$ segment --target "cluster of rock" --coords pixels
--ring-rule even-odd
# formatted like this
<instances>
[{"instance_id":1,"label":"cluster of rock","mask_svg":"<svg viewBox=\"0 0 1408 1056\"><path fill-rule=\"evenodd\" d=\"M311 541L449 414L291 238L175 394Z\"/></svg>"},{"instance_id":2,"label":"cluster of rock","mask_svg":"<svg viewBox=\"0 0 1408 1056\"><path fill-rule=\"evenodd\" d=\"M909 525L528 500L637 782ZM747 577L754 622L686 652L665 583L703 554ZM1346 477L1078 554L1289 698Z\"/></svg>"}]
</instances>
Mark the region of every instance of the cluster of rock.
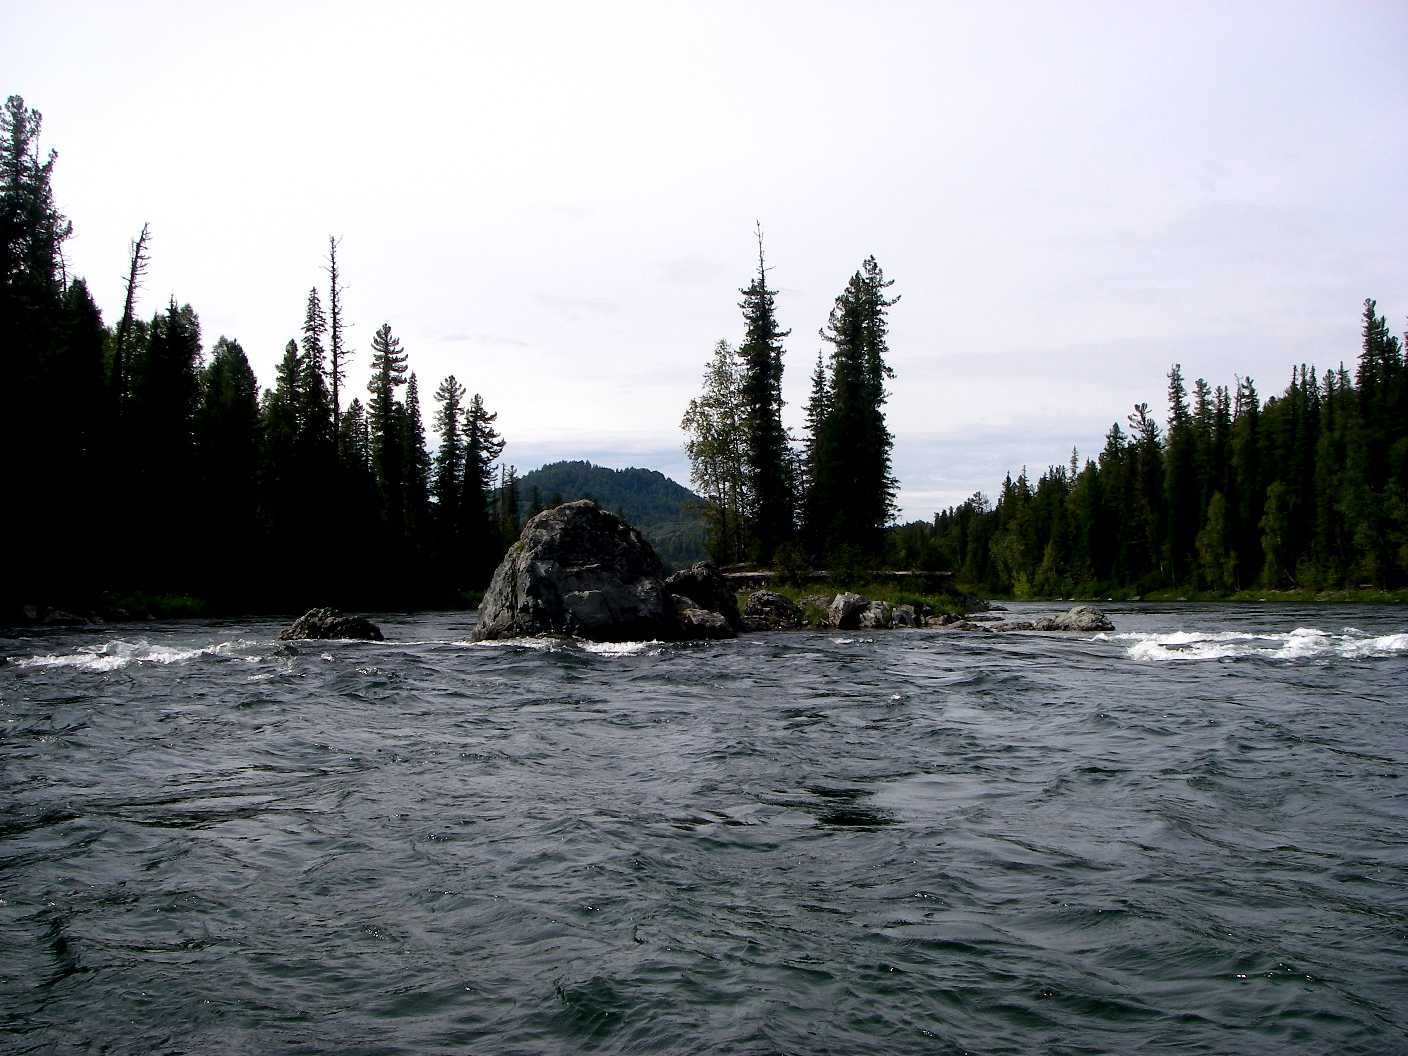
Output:
<instances>
[{"instance_id":1,"label":"cluster of rock","mask_svg":"<svg viewBox=\"0 0 1408 1056\"><path fill-rule=\"evenodd\" d=\"M732 588L713 566L701 562L667 577L658 556L638 531L586 499L541 512L529 520L499 566L482 600L474 639L483 640L557 634L602 641L719 639L735 637L740 631L778 631L813 626L852 630L950 626L956 629L1081 631L1111 629L1099 611L1083 607L1065 615L1026 623L995 624L991 628L929 610L927 606L894 605L853 593L805 598L805 609L785 596L764 589L752 592L741 613Z\"/></svg>"}]
</instances>

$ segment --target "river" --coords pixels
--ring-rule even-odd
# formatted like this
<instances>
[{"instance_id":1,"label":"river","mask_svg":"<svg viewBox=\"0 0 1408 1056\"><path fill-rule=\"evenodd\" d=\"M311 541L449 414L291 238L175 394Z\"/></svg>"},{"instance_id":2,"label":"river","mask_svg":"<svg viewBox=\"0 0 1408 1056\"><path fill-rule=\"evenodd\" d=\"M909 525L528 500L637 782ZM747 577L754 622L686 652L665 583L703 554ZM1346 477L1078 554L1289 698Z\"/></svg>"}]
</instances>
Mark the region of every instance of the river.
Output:
<instances>
[{"instance_id":1,"label":"river","mask_svg":"<svg viewBox=\"0 0 1408 1056\"><path fill-rule=\"evenodd\" d=\"M710 644L467 643L472 614L380 615L388 641L279 644L274 620L131 624L0 637L0 1030L4 1053L1277 1053L1408 1053L1408 612L1387 607L1109 606L1115 634L1071 636L923 631L763 634ZM1013 606L1023 619L1052 607Z\"/></svg>"}]
</instances>

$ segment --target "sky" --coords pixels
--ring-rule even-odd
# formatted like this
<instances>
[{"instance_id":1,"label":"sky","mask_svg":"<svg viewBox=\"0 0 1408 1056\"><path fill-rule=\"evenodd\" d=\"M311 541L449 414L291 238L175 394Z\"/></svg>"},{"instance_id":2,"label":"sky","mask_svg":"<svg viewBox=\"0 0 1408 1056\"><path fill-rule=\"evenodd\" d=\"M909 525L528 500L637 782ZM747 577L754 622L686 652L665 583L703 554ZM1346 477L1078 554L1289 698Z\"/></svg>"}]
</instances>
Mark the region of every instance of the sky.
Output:
<instances>
[{"instance_id":1,"label":"sky","mask_svg":"<svg viewBox=\"0 0 1408 1056\"><path fill-rule=\"evenodd\" d=\"M112 4L0 0L0 88L44 113L43 144L58 150L54 192L76 232L65 248L70 274L85 276L109 324L120 317L130 241L149 222L152 256L138 308L149 316L174 297L198 311L207 349L221 334L239 340L265 387L286 342L299 334L310 286L325 294L327 237L339 236L353 386L364 398L372 333L388 322L418 375L428 429L436 385L451 372L499 415L506 460L522 472L561 458L654 468L688 484L680 420L716 341L742 337L739 293L755 269L759 222L786 343L785 418L798 435L819 336L835 297L871 253L892 280L890 424L902 519L926 518L1015 472L1097 454L1110 425L1143 400L1162 418L1170 364L1216 385L1252 376L1264 397L1284 389L1292 363L1354 363L1362 299L1373 296L1399 333L1408 312L1408 65L1405 3L1010 3L654 2Z\"/></svg>"}]
</instances>

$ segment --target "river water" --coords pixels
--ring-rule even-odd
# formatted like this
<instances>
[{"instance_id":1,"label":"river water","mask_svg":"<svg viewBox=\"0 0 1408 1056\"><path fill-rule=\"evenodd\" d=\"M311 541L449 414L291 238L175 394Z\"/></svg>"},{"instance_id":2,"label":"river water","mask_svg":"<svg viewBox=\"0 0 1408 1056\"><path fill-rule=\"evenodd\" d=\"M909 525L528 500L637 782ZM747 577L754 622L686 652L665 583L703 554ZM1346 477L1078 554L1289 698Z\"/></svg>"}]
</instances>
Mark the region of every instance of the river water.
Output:
<instances>
[{"instance_id":1,"label":"river water","mask_svg":"<svg viewBox=\"0 0 1408 1056\"><path fill-rule=\"evenodd\" d=\"M1388 608L1112 607L1118 633L1075 637L923 631L769 634L704 645L467 644L472 615L383 615L387 643L275 643L278 622L134 624L2 638L0 645L0 870L0 1051L11 1053L1395 1053L1408 1052L1408 612ZM1019 619L1052 609L1017 605Z\"/></svg>"}]
</instances>

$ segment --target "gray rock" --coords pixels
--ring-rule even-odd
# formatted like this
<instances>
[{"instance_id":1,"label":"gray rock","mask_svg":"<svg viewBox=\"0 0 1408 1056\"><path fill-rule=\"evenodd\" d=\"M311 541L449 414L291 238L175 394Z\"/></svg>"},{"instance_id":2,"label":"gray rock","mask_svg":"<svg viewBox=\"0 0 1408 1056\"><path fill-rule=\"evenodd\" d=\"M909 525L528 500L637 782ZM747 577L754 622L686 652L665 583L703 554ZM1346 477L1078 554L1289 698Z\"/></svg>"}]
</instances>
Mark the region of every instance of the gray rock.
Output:
<instances>
[{"instance_id":1,"label":"gray rock","mask_svg":"<svg viewBox=\"0 0 1408 1056\"><path fill-rule=\"evenodd\" d=\"M828 620L830 626L837 629L858 629L860 625L860 614L870 606L870 600L851 591L835 595L829 607Z\"/></svg>"},{"instance_id":2,"label":"gray rock","mask_svg":"<svg viewBox=\"0 0 1408 1056\"><path fill-rule=\"evenodd\" d=\"M599 641L679 639L683 634L665 581L663 565L651 546L638 531L589 500L579 500L542 512L531 518L496 570L480 606L480 619L473 636L476 641L547 634L566 634Z\"/></svg>"},{"instance_id":3,"label":"gray rock","mask_svg":"<svg viewBox=\"0 0 1408 1056\"><path fill-rule=\"evenodd\" d=\"M729 639L737 636L737 632L722 614L697 607L691 604L690 600L676 595L673 599L676 617L683 637L687 639Z\"/></svg>"},{"instance_id":4,"label":"gray rock","mask_svg":"<svg viewBox=\"0 0 1408 1056\"><path fill-rule=\"evenodd\" d=\"M748 630L761 631L791 630L800 628L803 624L803 611L793 602L784 596L770 591L761 590L751 593L742 613L745 626Z\"/></svg>"},{"instance_id":5,"label":"gray rock","mask_svg":"<svg viewBox=\"0 0 1408 1056\"><path fill-rule=\"evenodd\" d=\"M331 639L354 639L384 641L382 631L365 617L345 615L332 608L313 608L279 633L280 640Z\"/></svg>"},{"instance_id":6,"label":"gray rock","mask_svg":"<svg viewBox=\"0 0 1408 1056\"><path fill-rule=\"evenodd\" d=\"M742 630L744 626L734 591L715 566L707 562L698 562L669 576L666 581L667 590L677 598L686 599L693 607L720 615L734 632Z\"/></svg>"},{"instance_id":7,"label":"gray rock","mask_svg":"<svg viewBox=\"0 0 1408 1056\"><path fill-rule=\"evenodd\" d=\"M892 625L897 628L902 627L914 627L919 626L920 615L916 611L914 605L902 604L894 607L892 615Z\"/></svg>"},{"instance_id":8,"label":"gray rock","mask_svg":"<svg viewBox=\"0 0 1408 1056\"><path fill-rule=\"evenodd\" d=\"M1081 632L1091 632L1114 631L1114 625L1102 611L1090 606L1077 606L1065 613L1057 616L1052 621L1054 630Z\"/></svg>"},{"instance_id":9,"label":"gray rock","mask_svg":"<svg viewBox=\"0 0 1408 1056\"><path fill-rule=\"evenodd\" d=\"M1003 622L992 625L991 630L1008 632L1015 631L1061 632L1090 633L1115 630L1114 625L1103 612L1090 606L1078 606L1065 613L1054 616L1041 617L1033 621L1015 621Z\"/></svg>"},{"instance_id":10,"label":"gray rock","mask_svg":"<svg viewBox=\"0 0 1408 1056\"><path fill-rule=\"evenodd\" d=\"M872 601L859 615L859 628L864 629L889 629L892 625L892 609L889 603L882 601Z\"/></svg>"}]
</instances>

